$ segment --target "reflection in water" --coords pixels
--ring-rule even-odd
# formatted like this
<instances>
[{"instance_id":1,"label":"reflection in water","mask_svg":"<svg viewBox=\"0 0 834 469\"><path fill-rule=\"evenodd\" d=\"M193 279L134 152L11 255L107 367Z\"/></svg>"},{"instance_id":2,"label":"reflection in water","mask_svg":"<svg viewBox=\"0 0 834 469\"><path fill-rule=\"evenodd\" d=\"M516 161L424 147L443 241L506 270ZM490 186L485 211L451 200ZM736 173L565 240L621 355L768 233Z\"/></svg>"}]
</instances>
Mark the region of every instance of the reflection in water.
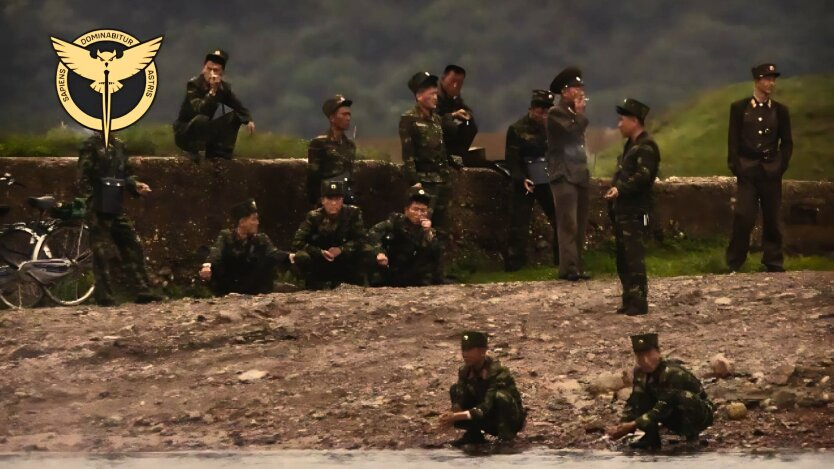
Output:
<instances>
[{"instance_id":1,"label":"reflection in water","mask_svg":"<svg viewBox=\"0 0 834 469\"><path fill-rule=\"evenodd\" d=\"M585 468L591 466L596 469L623 468L659 468L674 465L676 469L699 469L707 467L726 469L747 469L753 467L766 469L787 468L796 469L834 467L834 453L792 453L768 455L705 453L686 455L649 455L633 456L604 452L535 450L513 455L496 455L481 457L469 457L460 452L451 450L363 451L305 451L287 450L274 452L225 453L221 452L87 455L38 453L0 456L0 467L12 469L161 469L294 468L322 468L403 469L476 468L488 464L490 468L513 468L555 466L561 469Z\"/></svg>"}]
</instances>

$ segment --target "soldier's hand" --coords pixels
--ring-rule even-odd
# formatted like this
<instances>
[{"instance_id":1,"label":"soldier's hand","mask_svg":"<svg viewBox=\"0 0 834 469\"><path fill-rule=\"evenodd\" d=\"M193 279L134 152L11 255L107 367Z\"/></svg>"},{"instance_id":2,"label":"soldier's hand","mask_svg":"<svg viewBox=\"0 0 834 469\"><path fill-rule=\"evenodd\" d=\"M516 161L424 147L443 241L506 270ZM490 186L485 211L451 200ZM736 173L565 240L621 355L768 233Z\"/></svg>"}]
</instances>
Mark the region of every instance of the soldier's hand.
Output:
<instances>
[{"instance_id":1,"label":"soldier's hand","mask_svg":"<svg viewBox=\"0 0 834 469\"><path fill-rule=\"evenodd\" d=\"M383 253L379 253L378 255L377 253L376 260L377 264L383 267L387 267L389 262L389 260L387 256Z\"/></svg>"},{"instance_id":2,"label":"soldier's hand","mask_svg":"<svg viewBox=\"0 0 834 469\"><path fill-rule=\"evenodd\" d=\"M529 193L533 193L535 188L533 181L529 179L525 179L523 183L524 187L528 194Z\"/></svg>"},{"instance_id":3,"label":"soldier's hand","mask_svg":"<svg viewBox=\"0 0 834 469\"><path fill-rule=\"evenodd\" d=\"M328 252L332 255L333 259L334 259L339 256L342 252L342 249L338 247L332 247L328 249Z\"/></svg>"},{"instance_id":4,"label":"soldier's hand","mask_svg":"<svg viewBox=\"0 0 834 469\"><path fill-rule=\"evenodd\" d=\"M604 194L604 199L610 200L615 199L618 197L619 193L617 188L616 187L612 187Z\"/></svg>"},{"instance_id":5,"label":"soldier's hand","mask_svg":"<svg viewBox=\"0 0 834 469\"><path fill-rule=\"evenodd\" d=\"M447 412L441 415L440 415L438 419L438 423L440 427L447 427L453 425L456 420L455 413L453 412Z\"/></svg>"},{"instance_id":6,"label":"soldier's hand","mask_svg":"<svg viewBox=\"0 0 834 469\"><path fill-rule=\"evenodd\" d=\"M415 188L421 188L423 187L421 183L419 182L410 187Z\"/></svg>"},{"instance_id":7,"label":"soldier's hand","mask_svg":"<svg viewBox=\"0 0 834 469\"><path fill-rule=\"evenodd\" d=\"M331 262L335 260L335 257L328 251L330 250L322 250L321 253L325 260L326 260L329 262Z\"/></svg>"},{"instance_id":8,"label":"soldier's hand","mask_svg":"<svg viewBox=\"0 0 834 469\"><path fill-rule=\"evenodd\" d=\"M460 109L450 114L453 116L452 117L466 121L470 120L471 116L468 111L464 109Z\"/></svg>"},{"instance_id":9,"label":"soldier's hand","mask_svg":"<svg viewBox=\"0 0 834 469\"><path fill-rule=\"evenodd\" d=\"M250 136L254 134L255 132L255 125L253 121L251 121L247 123L246 127L247 131Z\"/></svg>"},{"instance_id":10,"label":"soldier's hand","mask_svg":"<svg viewBox=\"0 0 834 469\"><path fill-rule=\"evenodd\" d=\"M219 74L212 73L209 78L209 85L210 89L209 93L213 96L215 95L219 88L221 83L221 78Z\"/></svg>"},{"instance_id":11,"label":"soldier's hand","mask_svg":"<svg viewBox=\"0 0 834 469\"><path fill-rule=\"evenodd\" d=\"M634 421L625 423L609 427L606 429L606 433L611 439L615 440L619 439L628 434L633 432L636 428L636 424Z\"/></svg>"},{"instance_id":12,"label":"soldier's hand","mask_svg":"<svg viewBox=\"0 0 834 469\"><path fill-rule=\"evenodd\" d=\"M138 182L136 185L136 189L139 194L142 195L148 194L148 193L152 192L150 187L147 183Z\"/></svg>"},{"instance_id":13,"label":"soldier's hand","mask_svg":"<svg viewBox=\"0 0 834 469\"><path fill-rule=\"evenodd\" d=\"M203 264L201 269L199 272L199 276L202 280L207 281L211 280L212 273L211 268L211 264L205 263L207 264Z\"/></svg>"},{"instance_id":14,"label":"soldier's hand","mask_svg":"<svg viewBox=\"0 0 834 469\"><path fill-rule=\"evenodd\" d=\"M290 264L295 264L296 254L297 253L290 253L288 256Z\"/></svg>"}]
</instances>

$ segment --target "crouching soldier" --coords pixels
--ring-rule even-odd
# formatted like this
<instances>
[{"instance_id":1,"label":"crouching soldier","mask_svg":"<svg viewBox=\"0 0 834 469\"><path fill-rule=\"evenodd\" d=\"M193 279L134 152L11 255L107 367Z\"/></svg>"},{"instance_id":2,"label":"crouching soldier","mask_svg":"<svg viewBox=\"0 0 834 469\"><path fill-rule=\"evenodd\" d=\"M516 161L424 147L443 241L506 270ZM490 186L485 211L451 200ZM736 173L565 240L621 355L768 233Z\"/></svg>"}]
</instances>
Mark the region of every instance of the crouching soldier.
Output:
<instances>
[{"instance_id":1,"label":"crouching soldier","mask_svg":"<svg viewBox=\"0 0 834 469\"><path fill-rule=\"evenodd\" d=\"M664 359L660 353L657 333L631 336L632 345L636 358L632 393L626 403L621 424L607 428L607 435L613 439L618 439L639 429L645 432L644 436L629 446L636 449L659 449L661 445L659 428L661 424L673 433L686 437L687 441L697 441L699 434L713 423L714 406L709 400L699 380L678 363Z\"/></svg>"},{"instance_id":2,"label":"crouching soldier","mask_svg":"<svg viewBox=\"0 0 834 469\"><path fill-rule=\"evenodd\" d=\"M487 356L487 335L481 332L464 332L461 341L462 356L465 364L459 371L458 381L450 389L452 410L440 416L440 424L444 426L453 425L457 428L466 430L463 436L451 444L454 446L485 443L484 432L498 437L501 443L511 443L525 424L526 412L522 404L521 397L510 371L497 360Z\"/></svg>"},{"instance_id":3,"label":"crouching soldier","mask_svg":"<svg viewBox=\"0 0 834 469\"><path fill-rule=\"evenodd\" d=\"M334 288L342 283L364 285L364 275L363 262L367 253L366 234L361 211L358 207L344 204L345 184L340 181L322 182L321 195L321 207L309 212L295 234L291 249L296 252L295 263L308 289Z\"/></svg>"},{"instance_id":4,"label":"crouching soldier","mask_svg":"<svg viewBox=\"0 0 834 469\"><path fill-rule=\"evenodd\" d=\"M278 267L294 262L294 255L277 249L266 234L259 232L259 216L255 199L249 199L233 207L230 213L236 225L234 229L221 231L210 253L199 274L201 279L209 282L211 289L215 295L222 296L229 293L262 294L271 292Z\"/></svg>"},{"instance_id":5,"label":"crouching soldier","mask_svg":"<svg viewBox=\"0 0 834 469\"><path fill-rule=\"evenodd\" d=\"M395 287L420 286L442 283L442 273L440 260L443 248L431 224L428 214L431 197L421 186L415 186L409 189L408 199L403 213L393 213L385 220L374 226L369 233L369 239L378 269L370 282L375 286L391 286Z\"/></svg>"}]
</instances>

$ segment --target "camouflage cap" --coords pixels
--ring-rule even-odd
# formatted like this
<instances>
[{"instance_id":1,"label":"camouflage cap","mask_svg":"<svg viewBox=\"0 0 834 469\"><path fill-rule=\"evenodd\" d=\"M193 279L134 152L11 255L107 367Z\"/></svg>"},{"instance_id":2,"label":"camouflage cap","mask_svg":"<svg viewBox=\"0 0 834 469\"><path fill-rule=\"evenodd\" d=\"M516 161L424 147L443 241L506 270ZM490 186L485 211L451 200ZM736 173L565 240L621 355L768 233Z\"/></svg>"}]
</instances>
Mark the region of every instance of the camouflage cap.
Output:
<instances>
[{"instance_id":1,"label":"camouflage cap","mask_svg":"<svg viewBox=\"0 0 834 469\"><path fill-rule=\"evenodd\" d=\"M437 87L438 77L427 72L417 72L408 82L408 88L415 94L419 91L427 87Z\"/></svg>"},{"instance_id":2,"label":"camouflage cap","mask_svg":"<svg viewBox=\"0 0 834 469\"><path fill-rule=\"evenodd\" d=\"M549 90L544 90L538 89L532 91L532 96L530 106L533 107L544 107L549 108L553 106L554 102L555 95Z\"/></svg>"},{"instance_id":3,"label":"camouflage cap","mask_svg":"<svg viewBox=\"0 0 834 469\"><path fill-rule=\"evenodd\" d=\"M423 203L427 205L431 203L431 196L424 188L420 187L411 187L408 191L408 198L407 200L409 204L415 202Z\"/></svg>"},{"instance_id":4,"label":"camouflage cap","mask_svg":"<svg viewBox=\"0 0 834 469\"><path fill-rule=\"evenodd\" d=\"M462 350L467 350L473 348L486 348L488 344L488 339L486 334L482 332L472 331L467 331L462 333L461 340L461 346Z\"/></svg>"},{"instance_id":5,"label":"camouflage cap","mask_svg":"<svg viewBox=\"0 0 834 469\"><path fill-rule=\"evenodd\" d=\"M655 349L659 349L658 336L656 333L646 333L648 334L631 335L632 348L635 353L647 351L653 348Z\"/></svg>"},{"instance_id":6,"label":"camouflage cap","mask_svg":"<svg viewBox=\"0 0 834 469\"><path fill-rule=\"evenodd\" d=\"M322 197L344 197L346 192L345 183L341 181L336 181L333 180L329 181L323 181L321 187L321 193Z\"/></svg>"},{"instance_id":7,"label":"camouflage cap","mask_svg":"<svg viewBox=\"0 0 834 469\"><path fill-rule=\"evenodd\" d=\"M561 71L552 81L550 87L550 91L558 94L568 87L580 87L584 86L584 82L582 78L582 72L578 67L570 66Z\"/></svg>"},{"instance_id":8,"label":"camouflage cap","mask_svg":"<svg viewBox=\"0 0 834 469\"><path fill-rule=\"evenodd\" d=\"M766 63L753 67L751 70L754 79L759 79L768 76L779 77L781 74L777 70L776 65L771 63Z\"/></svg>"},{"instance_id":9,"label":"camouflage cap","mask_svg":"<svg viewBox=\"0 0 834 469\"><path fill-rule=\"evenodd\" d=\"M229 58L228 53L220 49L216 49L206 54L204 63L210 61L217 63L221 65L225 68L225 66Z\"/></svg>"},{"instance_id":10,"label":"camouflage cap","mask_svg":"<svg viewBox=\"0 0 834 469\"><path fill-rule=\"evenodd\" d=\"M637 118L642 122L644 121L650 109L649 107L641 102L631 98L624 99L622 104L616 106L616 112L621 115L632 116Z\"/></svg>"},{"instance_id":11,"label":"camouflage cap","mask_svg":"<svg viewBox=\"0 0 834 469\"><path fill-rule=\"evenodd\" d=\"M338 94L333 97L329 98L325 100L322 106L322 110L325 116L329 117L335 113L340 107L350 107L353 102L342 95Z\"/></svg>"},{"instance_id":12,"label":"camouflage cap","mask_svg":"<svg viewBox=\"0 0 834 469\"><path fill-rule=\"evenodd\" d=\"M234 220L238 221L243 218L247 217L254 213L258 211L256 203L254 199L251 198L235 205L231 209L231 215Z\"/></svg>"}]
</instances>

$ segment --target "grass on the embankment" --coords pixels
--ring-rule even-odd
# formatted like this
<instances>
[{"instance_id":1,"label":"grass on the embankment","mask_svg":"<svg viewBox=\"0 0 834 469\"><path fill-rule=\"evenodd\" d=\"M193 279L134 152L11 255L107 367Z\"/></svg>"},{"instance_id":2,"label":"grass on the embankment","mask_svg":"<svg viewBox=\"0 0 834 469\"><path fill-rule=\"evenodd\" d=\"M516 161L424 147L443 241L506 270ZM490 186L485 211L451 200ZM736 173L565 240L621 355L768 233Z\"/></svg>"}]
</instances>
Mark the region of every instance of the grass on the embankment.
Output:
<instances>
[{"instance_id":1,"label":"grass on the embankment","mask_svg":"<svg viewBox=\"0 0 834 469\"><path fill-rule=\"evenodd\" d=\"M0 135L0 157L45 156L76 156L81 143L89 136L89 132L63 128L55 128L43 133L19 133ZM241 158L273 159L278 158L306 158L308 141L301 139L268 132L257 132L251 137L241 129L235 149L235 156ZM125 143L127 152L131 155L156 156L174 156L184 154L175 144L171 125L148 124L135 126L115 133ZM373 149L359 147L357 152L360 159L389 160L389 155Z\"/></svg>"},{"instance_id":2,"label":"grass on the embankment","mask_svg":"<svg viewBox=\"0 0 834 469\"><path fill-rule=\"evenodd\" d=\"M648 120L649 131L654 135L661 152L660 177L730 175L727 165L727 138L730 103L751 95L753 86L752 80L720 88L696 95L692 100L673 107L661 115ZM773 98L788 106L790 110L794 149L789 168L785 175L785 179L810 180L834 180L834 74L825 74L782 78L778 80ZM613 173L618 155L622 150L622 144L615 144L598 155L594 173L597 177L610 177Z\"/></svg>"},{"instance_id":3,"label":"grass on the embankment","mask_svg":"<svg viewBox=\"0 0 834 469\"><path fill-rule=\"evenodd\" d=\"M648 276L653 277L670 277L728 273L724 258L726 239L705 240L677 240L651 243L648 249L646 260ZM530 267L514 272L504 272L500 265L481 259L464 262L451 262L450 272L461 281L467 283L483 283L554 280L558 271L552 266L540 266ZM616 276L615 253L613 243L609 242L602 246L585 252L583 258L586 270L596 278L602 278ZM784 267L788 270L801 270L834 271L834 255L794 256L789 254L785 259ZM756 272L761 270L761 253L751 253L741 272Z\"/></svg>"}]
</instances>

